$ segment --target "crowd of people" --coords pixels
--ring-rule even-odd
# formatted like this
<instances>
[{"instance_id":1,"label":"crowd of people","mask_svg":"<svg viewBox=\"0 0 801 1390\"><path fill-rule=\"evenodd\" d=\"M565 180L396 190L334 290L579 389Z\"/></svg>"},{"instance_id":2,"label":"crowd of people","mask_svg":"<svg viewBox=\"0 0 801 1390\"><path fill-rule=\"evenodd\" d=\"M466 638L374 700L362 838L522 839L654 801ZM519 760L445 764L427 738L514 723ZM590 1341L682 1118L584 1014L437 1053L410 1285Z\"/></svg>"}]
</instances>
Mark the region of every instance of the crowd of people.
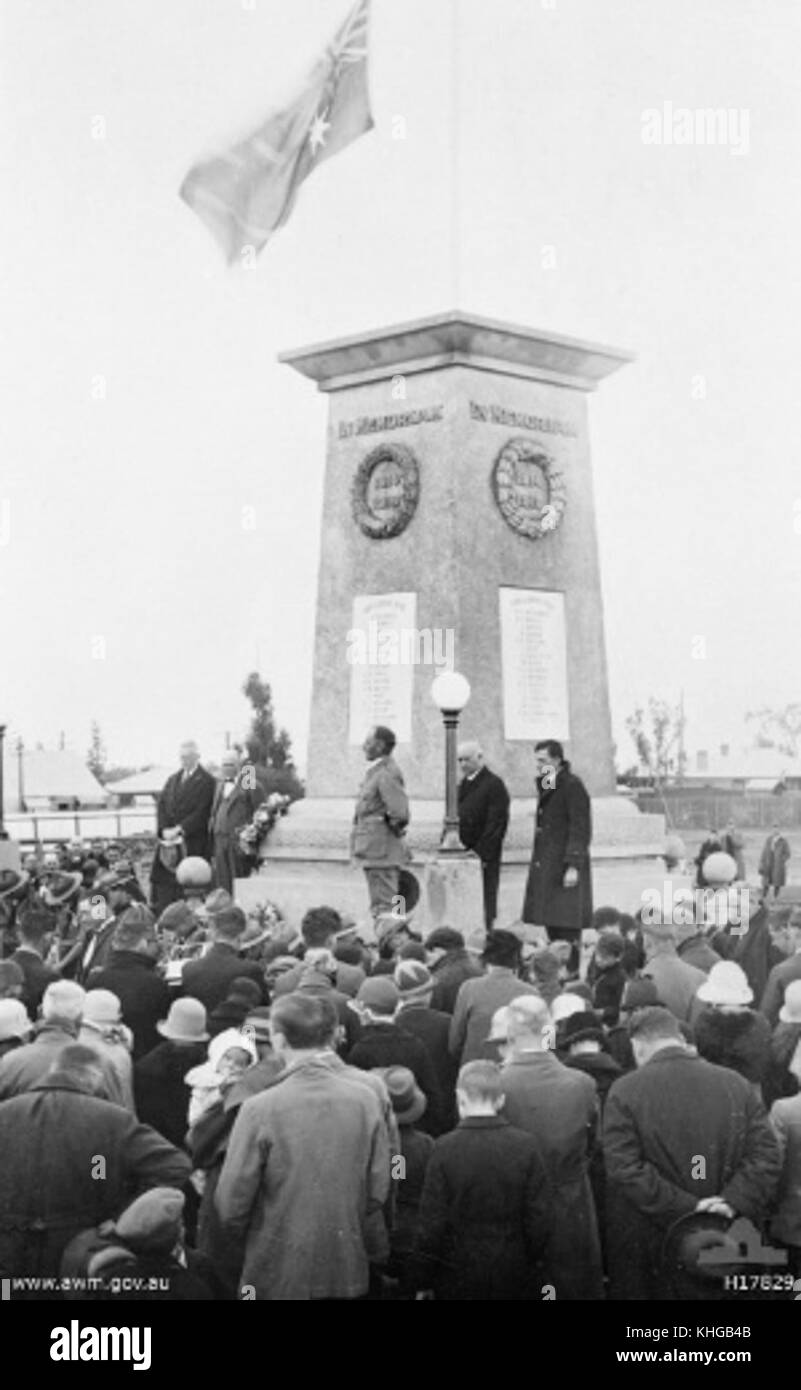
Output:
<instances>
[{"instance_id":1,"label":"crowd of people","mask_svg":"<svg viewBox=\"0 0 801 1390\"><path fill-rule=\"evenodd\" d=\"M592 952L577 969L570 940L532 945L522 924L489 928L482 951L468 950L457 923L420 936L413 914L379 913L369 933L329 905L308 910L297 933L279 919L251 921L224 888L188 892L155 913L132 865L104 846L70 846L0 876L0 1273L16 1298L582 1300L726 1298L734 1275L753 1277L751 1297L789 1297L801 1264L801 909L766 895L743 932L724 920L652 923L605 906L592 914ZM737 866L718 857L705 860L711 879L733 879Z\"/></svg>"}]
</instances>

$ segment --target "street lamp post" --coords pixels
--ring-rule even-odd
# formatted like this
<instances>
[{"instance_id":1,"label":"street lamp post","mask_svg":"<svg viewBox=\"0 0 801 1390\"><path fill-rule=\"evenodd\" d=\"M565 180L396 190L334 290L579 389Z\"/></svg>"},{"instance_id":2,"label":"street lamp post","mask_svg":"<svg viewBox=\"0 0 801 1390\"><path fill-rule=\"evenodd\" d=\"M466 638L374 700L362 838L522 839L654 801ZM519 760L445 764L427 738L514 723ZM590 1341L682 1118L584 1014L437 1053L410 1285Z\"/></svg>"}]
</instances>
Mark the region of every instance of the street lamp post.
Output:
<instances>
[{"instance_id":1,"label":"street lamp post","mask_svg":"<svg viewBox=\"0 0 801 1390\"><path fill-rule=\"evenodd\" d=\"M470 699L470 686L465 677L455 671L445 671L434 679L431 689L432 698L441 711L445 728L446 790L444 823L439 849L440 855L456 855L465 856L467 852L459 837L459 823L457 805L457 732L460 714Z\"/></svg>"},{"instance_id":2,"label":"street lamp post","mask_svg":"<svg viewBox=\"0 0 801 1390\"><path fill-rule=\"evenodd\" d=\"M3 724L0 727L0 838L4 833L4 782L3 778L4 770L4 740L7 726Z\"/></svg>"},{"instance_id":3,"label":"street lamp post","mask_svg":"<svg viewBox=\"0 0 801 1390\"><path fill-rule=\"evenodd\" d=\"M24 813L26 809L24 793L24 744L22 738L18 737L16 744L16 749L18 761L18 810Z\"/></svg>"}]
</instances>

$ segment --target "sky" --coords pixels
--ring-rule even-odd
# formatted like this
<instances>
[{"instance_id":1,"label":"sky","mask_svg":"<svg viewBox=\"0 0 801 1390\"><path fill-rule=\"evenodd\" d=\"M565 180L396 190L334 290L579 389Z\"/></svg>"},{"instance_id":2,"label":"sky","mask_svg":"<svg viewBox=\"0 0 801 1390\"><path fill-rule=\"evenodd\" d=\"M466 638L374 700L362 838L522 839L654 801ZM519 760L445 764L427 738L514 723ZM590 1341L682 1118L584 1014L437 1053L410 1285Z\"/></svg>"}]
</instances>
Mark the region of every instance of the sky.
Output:
<instances>
[{"instance_id":1,"label":"sky","mask_svg":"<svg viewBox=\"0 0 801 1390\"><path fill-rule=\"evenodd\" d=\"M210 759L248 722L240 685L254 667L272 683L278 720L290 731L301 766L307 741L327 399L277 358L279 351L455 307L608 344L637 354L589 402L613 724L621 767L633 761L624 719L651 695L686 702L688 750L747 742L746 711L799 698L801 659L791 633L801 594L801 422L797 408L801 214L797 72L801 8L787 0L432 0L372 0L369 75L376 129L312 175L289 222L250 269L229 270L207 230L176 194L195 160L248 132L303 74L350 6L336 0L4 0L0 54L0 134L5 214L2 220L3 409L0 413L0 718L15 738L85 750L96 719L113 763L172 763L181 738L195 736ZM665 105L731 112L715 143L665 143Z\"/></svg>"}]
</instances>

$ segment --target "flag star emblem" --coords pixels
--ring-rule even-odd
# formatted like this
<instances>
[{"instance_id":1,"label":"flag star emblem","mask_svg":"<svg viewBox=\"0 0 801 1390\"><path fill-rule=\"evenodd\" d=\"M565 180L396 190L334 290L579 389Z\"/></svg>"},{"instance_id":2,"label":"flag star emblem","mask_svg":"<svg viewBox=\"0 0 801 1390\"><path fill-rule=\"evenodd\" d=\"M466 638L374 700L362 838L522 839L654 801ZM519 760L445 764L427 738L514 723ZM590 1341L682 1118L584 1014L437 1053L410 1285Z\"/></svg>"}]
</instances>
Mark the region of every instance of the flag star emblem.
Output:
<instances>
[{"instance_id":1,"label":"flag star emblem","mask_svg":"<svg viewBox=\"0 0 801 1390\"><path fill-rule=\"evenodd\" d=\"M326 132L330 127L330 122L325 119L327 112L316 113L309 132L309 139L313 154L316 153L318 149L324 145Z\"/></svg>"}]
</instances>

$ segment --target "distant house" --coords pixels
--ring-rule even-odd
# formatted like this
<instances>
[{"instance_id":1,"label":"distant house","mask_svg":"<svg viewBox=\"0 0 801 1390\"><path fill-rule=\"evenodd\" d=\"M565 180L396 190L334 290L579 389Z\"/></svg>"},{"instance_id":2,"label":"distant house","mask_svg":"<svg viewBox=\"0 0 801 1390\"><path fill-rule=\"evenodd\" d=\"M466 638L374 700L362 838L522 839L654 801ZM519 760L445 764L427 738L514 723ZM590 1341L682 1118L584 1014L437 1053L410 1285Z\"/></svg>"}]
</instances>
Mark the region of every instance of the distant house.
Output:
<instances>
[{"instance_id":1,"label":"distant house","mask_svg":"<svg viewBox=\"0 0 801 1390\"><path fill-rule=\"evenodd\" d=\"M684 785L695 789L703 787L744 792L760 791L769 793L789 790L801 790L801 760L784 754L773 748L749 748L741 750L732 749L727 743L717 749L699 750L688 760L683 779Z\"/></svg>"},{"instance_id":2,"label":"distant house","mask_svg":"<svg viewBox=\"0 0 801 1390\"><path fill-rule=\"evenodd\" d=\"M129 775L120 779L106 784L106 789L112 798L112 804L118 807L151 806L161 791L168 777L175 771L175 767L155 766Z\"/></svg>"},{"instance_id":3,"label":"distant house","mask_svg":"<svg viewBox=\"0 0 801 1390\"><path fill-rule=\"evenodd\" d=\"M108 800L107 791L89 769L80 755L63 750L36 749L18 754L14 748L6 745L4 749L3 772L3 793L5 812L10 813L21 811L73 810L106 807ZM22 787L20 787L20 757L22 766Z\"/></svg>"}]
</instances>

